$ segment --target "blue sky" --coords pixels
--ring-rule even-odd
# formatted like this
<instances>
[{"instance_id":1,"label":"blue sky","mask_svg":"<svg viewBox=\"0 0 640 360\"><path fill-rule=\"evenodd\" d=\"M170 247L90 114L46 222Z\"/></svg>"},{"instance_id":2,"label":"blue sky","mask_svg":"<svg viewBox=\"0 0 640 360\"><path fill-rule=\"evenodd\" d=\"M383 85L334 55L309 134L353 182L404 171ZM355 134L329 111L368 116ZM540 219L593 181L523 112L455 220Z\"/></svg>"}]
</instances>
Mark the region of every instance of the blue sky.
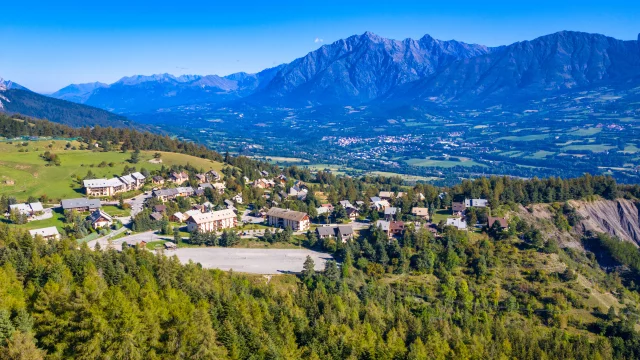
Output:
<instances>
[{"instance_id":1,"label":"blue sky","mask_svg":"<svg viewBox=\"0 0 640 360\"><path fill-rule=\"evenodd\" d=\"M54 91L70 83L101 81L111 83L124 76L159 73L186 74L215 74L224 75L239 71L254 72L300 57L324 44L367 31L394 39L418 38L426 34L445 40L453 39L492 46L511 43L562 30L574 30L601 33L621 39L636 39L640 29L640 1L551 1L541 0L533 2L507 1L336 1L180 1L112 0L101 5L88 1L40 1L22 0L3 3L0 25L0 76L41 92Z\"/></svg>"}]
</instances>

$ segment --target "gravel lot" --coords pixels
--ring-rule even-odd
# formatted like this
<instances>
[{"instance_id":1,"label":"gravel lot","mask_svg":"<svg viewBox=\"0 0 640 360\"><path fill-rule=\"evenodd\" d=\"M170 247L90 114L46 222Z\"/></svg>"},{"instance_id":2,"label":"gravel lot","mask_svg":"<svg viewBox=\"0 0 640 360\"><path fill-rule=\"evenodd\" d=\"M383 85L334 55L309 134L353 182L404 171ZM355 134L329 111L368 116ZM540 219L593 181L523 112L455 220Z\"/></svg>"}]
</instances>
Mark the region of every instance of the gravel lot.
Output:
<instances>
[{"instance_id":1,"label":"gravel lot","mask_svg":"<svg viewBox=\"0 0 640 360\"><path fill-rule=\"evenodd\" d=\"M194 262L199 263L206 268L218 268L222 270L228 270L233 269L234 271L260 274L270 274L297 273L301 271L307 255L311 256L315 263L315 269L319 271L324 269L326 260L332 259L330 254L317 252L305 249L251 249L229 248L180 248L180 249L164 252L168 256L176 255L182 263L187 263L190 259Z\"/></svg>"}]
</instances>

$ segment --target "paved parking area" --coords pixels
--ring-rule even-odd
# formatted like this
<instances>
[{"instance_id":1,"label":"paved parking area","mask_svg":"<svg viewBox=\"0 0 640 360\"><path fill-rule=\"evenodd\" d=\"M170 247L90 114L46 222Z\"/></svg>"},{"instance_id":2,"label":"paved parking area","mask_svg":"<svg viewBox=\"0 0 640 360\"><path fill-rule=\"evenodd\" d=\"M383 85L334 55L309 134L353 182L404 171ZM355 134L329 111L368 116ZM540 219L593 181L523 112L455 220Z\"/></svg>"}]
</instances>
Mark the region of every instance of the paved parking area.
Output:
<instances>
[{"instance_id":1,"label":"paved parking area","mask_svg":"<svg viewBox=\"0 0 640 360\"><path fill-rule=\"evenodd\" d=\"M315 263L315 269L318 271L323 270L326 261L333 258L330 254L318 252L306 249L252 249L230 248L181 248L174 250L164 252L168 256L176 255L182 263L188 263L190 260L196 263L200 263L204 268L218 268L225 271L232 269L238 272L243 272L261 274L270 274L297 273L302 271L304 262L307 255L311 256Z\"/></svg>"}]
</instances>

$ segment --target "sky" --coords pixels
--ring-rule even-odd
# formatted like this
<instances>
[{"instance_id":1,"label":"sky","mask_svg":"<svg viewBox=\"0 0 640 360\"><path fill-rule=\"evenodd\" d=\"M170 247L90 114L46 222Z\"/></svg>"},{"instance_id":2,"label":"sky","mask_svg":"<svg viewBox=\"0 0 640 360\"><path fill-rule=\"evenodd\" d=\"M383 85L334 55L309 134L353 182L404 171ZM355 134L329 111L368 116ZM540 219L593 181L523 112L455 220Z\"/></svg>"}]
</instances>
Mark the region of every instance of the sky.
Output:
<instances>
[{"instance_id":1,"label":"sky","mask_svg":"<svg viewBox=\"0 0 640 360\"><path fill-rule=\"evenodd\" d=\"M636 40L640 31L640 1L542 0L534 1L418 1L390 0L261 1L123 0L97 1L42 1L22 0L5 2L0 8L0 76L39 92L53 92L71 83L101 82L112 83L125 76L161 73L181 74L222 75L243 71L251 73L294 60L321 46L352 35L371 31L381 36L394 39L419 38L427 34L442 40L455 40L492 46L508 44L563 30L572 30L599 33L625 40Z\"/></svg>"}]
</instances>

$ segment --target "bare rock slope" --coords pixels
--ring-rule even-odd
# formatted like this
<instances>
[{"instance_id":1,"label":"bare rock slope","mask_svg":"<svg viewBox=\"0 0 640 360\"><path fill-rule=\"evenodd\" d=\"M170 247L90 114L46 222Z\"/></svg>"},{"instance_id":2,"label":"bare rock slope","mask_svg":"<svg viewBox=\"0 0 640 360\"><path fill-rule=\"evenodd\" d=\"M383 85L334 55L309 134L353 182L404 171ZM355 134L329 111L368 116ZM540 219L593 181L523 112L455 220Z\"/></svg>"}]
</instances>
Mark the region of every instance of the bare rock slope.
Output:
<instances>
[{"instance_id":1,"label":"bare rock slope","mask_svg":"<svg viewBox=\"0 0 640 360\"><path fill-rule=\"evenodd\" d=\"M583 218L579 225L574 229L582 233L589 231L606 233L637 245L640 245L640 216L638 207L634 202L623 199L615 200L599 200L591 202L581 201L570 201L570 203Z\"/></svg>"}]
</instances>

